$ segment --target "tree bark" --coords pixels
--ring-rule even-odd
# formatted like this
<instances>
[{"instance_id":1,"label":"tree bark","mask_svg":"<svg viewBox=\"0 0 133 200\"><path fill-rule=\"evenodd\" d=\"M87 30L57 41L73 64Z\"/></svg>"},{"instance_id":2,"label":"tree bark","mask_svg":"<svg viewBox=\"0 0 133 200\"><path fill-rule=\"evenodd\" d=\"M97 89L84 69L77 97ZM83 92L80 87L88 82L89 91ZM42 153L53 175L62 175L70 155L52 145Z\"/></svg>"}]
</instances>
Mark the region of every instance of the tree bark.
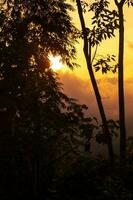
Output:
<instances>
[{"instance_id":1,"label":"tree bark","mask_svg":"<svg viewBox=\"0 0 133 200\"><path fill-rule=\"evenodd\" d=\"M103 130L108 136L108 151L111 164L113 165L114 161L114 154L113 150L112 137L109 131L106 117L102 102L101 98L97 84L92 67L91 58L91 44L88 40L87 35L88 34L87 31L83 15L81 4L80 0L76 0L78 11L79 16L82 29L84 42L84 47L83 49L87 65L88 71L90 75L90 77L94 91L96 98L99 110L103 125Z\"/></svg>"},{"instance_id":2,"label":"tree bark","mask_svg":"<svg viewBox=\"0 0 133 200\"><path fill-rule=\"evenodd\" d=\"M125 111L124 94L124 63L123 65L124 59L124 25L123 8L123 4L120 4L116 7L118 7L119 19L119 56L118 67L118 83L119 101L119 111L120 129L120 161L121 163L125 163L126 161L126 135L125 118Z\"/></svg>"}]
</instances>

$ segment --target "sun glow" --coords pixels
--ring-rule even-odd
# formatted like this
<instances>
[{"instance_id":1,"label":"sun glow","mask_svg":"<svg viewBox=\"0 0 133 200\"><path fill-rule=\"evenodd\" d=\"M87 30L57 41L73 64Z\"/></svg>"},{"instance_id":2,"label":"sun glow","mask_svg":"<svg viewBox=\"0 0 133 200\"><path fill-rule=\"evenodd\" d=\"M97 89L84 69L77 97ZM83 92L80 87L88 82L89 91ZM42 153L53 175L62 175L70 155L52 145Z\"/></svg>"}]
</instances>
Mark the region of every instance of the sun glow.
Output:
<instances>
[{"instance_id":1,"label":"sun glow","mask_svg":"<svg viewBox=\"0 0 133 200\"><path fill-rule=\"evenodd\" d=\"M61 62L61 57L59 56L53 57L55 56L50 55L49 57L51 64L51 69L56 70L54 71L59 70L62 68L63 68L63 66Z\"/></svg>"}]
</instances>

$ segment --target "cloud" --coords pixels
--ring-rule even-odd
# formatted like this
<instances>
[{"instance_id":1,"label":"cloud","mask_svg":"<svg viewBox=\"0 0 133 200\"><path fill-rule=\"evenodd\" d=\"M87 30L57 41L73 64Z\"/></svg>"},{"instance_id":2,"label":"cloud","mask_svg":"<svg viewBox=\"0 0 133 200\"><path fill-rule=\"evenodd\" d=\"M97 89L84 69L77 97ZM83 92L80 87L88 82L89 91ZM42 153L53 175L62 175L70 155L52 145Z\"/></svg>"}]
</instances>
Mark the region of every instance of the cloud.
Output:
<instances>
[{"instance_id":1,"label":"cloud","mask_svg":"<svg viewBox=\"0 0 133 200\"><path fill-rule=\"evenodd\" d=\"M60 79L64 86L64 92L71 97L73 97L77 99L80 103L83 103L87 105L89 109L88 108L88 112L92 115L94 115L94 112L98 117L97 111L96 100L95 100L93 91L91 86L90 81L85 81L77 77L70 73L65 73L60 75Z\"/></svg>"},{"instance_id":2,"label":"cloud","mask_svg":"<svg viewBox=\"0 0 133 200\"><path fill-rule=\"evenodd\" d=\"M68 95L72 97L77 99L81 103L85 103L88 107L88 112L91 116L95 116L100 119L100 118L96 101L93 89L89 80L84 80L76 76L72 73L61 73L60 76L60 80L63 84L64 92ZM118 119L118 93L117 82L117 78L113 78L105 77L97 80L97 81L101 96L107 116L108 119L112 118L114 119ZM126 116L126 120L127 130L129 135L133 134L131 130L133 130L133 121L132 123L133 117L133 111L132 107L133 101L133 79L129 79L125 80L125 100Z\"/></svg>"}]
</instances>

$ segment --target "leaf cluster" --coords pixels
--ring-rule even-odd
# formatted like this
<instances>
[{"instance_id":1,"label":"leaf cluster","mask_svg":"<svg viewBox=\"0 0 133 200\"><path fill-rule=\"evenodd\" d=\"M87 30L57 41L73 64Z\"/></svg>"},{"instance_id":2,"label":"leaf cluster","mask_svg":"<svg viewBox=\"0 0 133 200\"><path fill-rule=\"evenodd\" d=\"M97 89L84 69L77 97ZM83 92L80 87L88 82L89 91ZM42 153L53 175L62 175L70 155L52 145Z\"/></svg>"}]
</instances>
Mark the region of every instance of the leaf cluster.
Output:
<instances>
[{"instance_id":1,"label":"leaf cluster","mask_svg":"<svg viewBox=\"0 0 133 200\"><path fill-rule=\"evenodd\" d=\"M104 40L105 39L110 38L115 36L114 32L119 26L118 22L119 22L118 18L118 14L117 11L113 10L111 11L109 8L109 1L105 0L97 0L99 1L94 0L96 1L90 5L90 7L89 11L90 11L94 12L94 16L92 18L92 23L93 27L91 31L89 36L92 46L94 46L98 44Z\"/></svg>"},{"instance_id":2,"label":"leaf cluster","mask_svg":"<svg viewBox=\"0 0 133 200\"><path fill-rule=\"evenodd\" d=\"M86 13L88 11L89 5L86 1L80 1L82 9L83 12Z\"/></svg>"},{"instance_id":3,"label":"leaf cluster","mask_svg":"<svg viewBox=\"0 0 133 200\"><path fill-rule=\"evenodd\" d=\"M93 66L96 72L100 70L102 71L102 74L106 74L106 73L111 71L111 72L115 73L117 72L118 64L116 62L115 55L109 55L109 53L106 57L100 56L103 57L99 59L95 58L96 62Z\"/></svg>"},{"instance_id":4,"label":"leaf cluster","mask_svg":"<svg viewBox=\"0 0 133 200\"><path fill-rule=\"evenodd\" d=\"M132 6L133 6L133 0L126 0L126 2L125 3L129 6L127 7Z\"/></svg>"}]
</instances>

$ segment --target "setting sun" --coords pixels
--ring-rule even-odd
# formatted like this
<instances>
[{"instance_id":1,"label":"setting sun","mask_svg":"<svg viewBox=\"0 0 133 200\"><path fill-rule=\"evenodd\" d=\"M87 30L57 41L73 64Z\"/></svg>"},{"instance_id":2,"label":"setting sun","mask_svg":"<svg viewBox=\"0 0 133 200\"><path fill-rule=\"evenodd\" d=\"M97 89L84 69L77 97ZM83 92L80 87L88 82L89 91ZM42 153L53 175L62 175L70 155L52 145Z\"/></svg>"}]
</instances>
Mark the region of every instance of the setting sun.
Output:
<instances>
[{"instance_id":1,"label":"setting sun","mask_svg":"<svg viewBox=\"0 0 133 200\"><path fill-rule=\"evenodd\" d=\"M55 56L50 55L49 57L51 64L51 68L54 70L58 70L62 68L63 66L61 62L61 57L59 56L53 57Z\"/></svg>"}]
</instances>

